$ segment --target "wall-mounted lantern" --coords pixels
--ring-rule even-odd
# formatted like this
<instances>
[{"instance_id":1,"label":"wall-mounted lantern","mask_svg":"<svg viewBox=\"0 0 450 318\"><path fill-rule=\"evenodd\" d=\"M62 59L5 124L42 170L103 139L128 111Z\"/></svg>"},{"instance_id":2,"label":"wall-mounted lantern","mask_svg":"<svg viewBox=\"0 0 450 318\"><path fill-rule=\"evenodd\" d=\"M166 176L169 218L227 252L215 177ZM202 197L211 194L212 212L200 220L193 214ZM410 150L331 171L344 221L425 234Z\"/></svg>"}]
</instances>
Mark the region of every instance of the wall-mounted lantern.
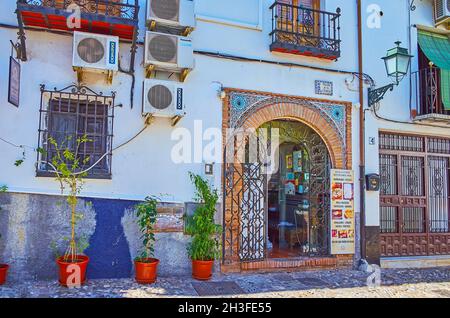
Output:
<instances>
[{"instance_id":1,"label":"wall-mounted lantern","mask_svg":"<svg viewBox=\"0 0 450 318\"><path fill-rule=\"evenodd\" d=\"M389 50L388 51L386 56L382 58L384 60L387 74L389 77L393 79L394 83L385 86L377 89L373 89L369 88L369 107L373 106L384 98L384 96L388 91L392 91L395 85L398 85L408 72L410 66L412 55L409 54L408 49L400 47L401 41L394 42L397 46Z\"/></svg>"}]
</instances>

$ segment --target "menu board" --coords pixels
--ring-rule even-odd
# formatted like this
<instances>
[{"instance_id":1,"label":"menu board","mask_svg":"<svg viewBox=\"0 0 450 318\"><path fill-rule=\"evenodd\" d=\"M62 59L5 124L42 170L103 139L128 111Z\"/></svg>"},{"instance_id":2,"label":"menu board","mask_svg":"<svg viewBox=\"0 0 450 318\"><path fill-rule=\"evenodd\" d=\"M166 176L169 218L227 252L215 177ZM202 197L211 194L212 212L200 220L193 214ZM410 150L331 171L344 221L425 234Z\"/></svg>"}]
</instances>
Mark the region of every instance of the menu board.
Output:
<instances>
[{"instance_id":1,"label":"menu board","mask_svg":"<svg viewBox=\"0 0 450 318\"><path fill-rule=\"evenodd\" d=\"M352 170L340 170L332 169L331 172L331 254L355 254L355 229L354 206L354 174Z\"/></svg>"}]
</instances>

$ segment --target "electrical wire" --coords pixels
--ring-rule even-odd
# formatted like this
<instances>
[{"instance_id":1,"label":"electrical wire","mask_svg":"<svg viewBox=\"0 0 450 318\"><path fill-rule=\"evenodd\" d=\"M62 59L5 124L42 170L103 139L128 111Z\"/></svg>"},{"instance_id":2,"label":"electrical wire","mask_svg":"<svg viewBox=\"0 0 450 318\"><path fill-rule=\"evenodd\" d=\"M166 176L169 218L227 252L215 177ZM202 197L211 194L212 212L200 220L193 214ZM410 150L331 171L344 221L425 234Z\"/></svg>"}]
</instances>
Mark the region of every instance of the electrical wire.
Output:
<instances>
[{"instance_id":1,"label":"electrical wire","mask_svg":"<svg viewBox=\"0 0 450 318\"><path fill-rule=\"evenodd\" d=\"M372 109L370 109L374 114L376 118L382 120L394 123L401 124L415 125L431 127L438 128L450 129L449 127L447 127L436 125L421 123L406 122L404 121L396 120L383 117L378 114L376 109L375 107Z\"/></svg>"},{"instance_id":2,"label":"electrical wire","mask_svg":"<svg viewBox=\"0 0 450 318\"><path fill-rule=\"evenodd\" d=\"M139 136L146 130L149 125L147 122L144 127L137 133L132 137L126 141L113 148L112 150L105 153L93 164L89 167L84 170L74 173L74 175L77 175L85 173L90 171L91 170L103 160L106 156L111 155L115 151L128 144L134 140ZM37 149L33 147L22 145L17 145L1 137L0 136L0 140L11 146L24 149L26 147L30 148L31 149L35 152L37 152ZM50 162L38 160L37 164L42 163L48 164L55 170L50 172L58 173L56 169Z\"/></svg>"},{"instance_id":3,"label":"electrical wire","mask_svg":"<svg viewBox=\"0 0 450 318\"><path fill-rule=\"evenodd\" d=\"M146 123L144 127L136 134L131 138L125 142L124 142L118 146L114 147L111 152L115 151L120 148L126 145L134 140L139 136L146 130L149 125L149 124Z\"/></svg>"}]
</instances>

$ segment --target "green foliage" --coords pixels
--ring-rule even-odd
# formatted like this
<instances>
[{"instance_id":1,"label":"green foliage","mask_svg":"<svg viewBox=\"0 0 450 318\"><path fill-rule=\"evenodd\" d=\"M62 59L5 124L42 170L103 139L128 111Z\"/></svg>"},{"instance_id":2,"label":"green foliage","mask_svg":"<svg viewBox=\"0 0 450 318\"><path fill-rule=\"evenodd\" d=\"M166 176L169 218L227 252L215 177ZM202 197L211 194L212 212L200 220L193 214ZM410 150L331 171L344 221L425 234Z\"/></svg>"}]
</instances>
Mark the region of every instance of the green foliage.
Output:
<instances>
[{"instance_id":1,"label":"green foliage","mask_svg":"<svg viewBox=\"0 0 450 318\"><path fill-rule=\"evenodd\" d=\"M83 188L84 180L88 173L84 168L90 161L89 157L82 158L79 154L80 147L87 143L92 142L85 134L81 137L76 138L74 143L71 135L59 144L52 136L47 139L55 154L50 158L51 162L46 162L53 170L56 179L60 184L61 192L63 195L67 187L68 191L66 200L71 209L71 233L70 246L65 255L68 258L74 258L75 254L80 251L80 247L86 245L81 242L76 243L75 231L76 223L83 218L82 214L76 212L76 208L78 200L78 196ZM43 155L47 154L44 149L40 148L36 150Z\"/></svg>"},{"instance_id":2,"label":"green foliage","mask_svg":"<svg viewBox=\"0 0 450 318\"><path fill-rule=\"evenodd\" d=\"M15 161L14 164L17 167L21 166L24 163L25 159L26 159L24 146L20 146L23 150L22 154L22 158Z\"/></svg>"},{"instance_id":3,"label":"green foliage","mask_svg":"<svg viewBox=\"0 0 450 318\"><path fill-rule=\"evenodd\" d=\"M138 204L136 207L137 222L141 232L141 237L143 245L143 250L137 258L136 256L136 261L144 261L145 259L153 257L154 253L154 240L155 242L154 226L157 220L157 205L160 200L156 197L152 196L148 196L143 203Z\"/></svg>"},{"instance_id":4,"label":"green foliage","mask_svg":"<svg viewBox=\"0 0 450 318\"><path fill-rule=\"evenodd\" d=\"M221 254L221 250L220 235L222 230L220 225L214 223L214 217L218 200L218 193L216 189L212 189L206 180L205 180L200 176L189 172L190 179L194 183L196 190L195 200L200 204L195 211L193 216L187 218L186 227L186 232L192 236L192 240L188 247L188 254L192 260L199 260L206 261L220 258Z\"/></svg>"},{"instance_id":5,"label":"green foliage","mask_svg":"<svg viewBox=\"0 0 450 318\"><path fill-rule=\"evenodd\" d=\"M90 246L88 237L84 236L81 237L76 239L78 243L77 246L77 254L83 254L86 249ZM56 241L53 241L49 244L55 259L57 259L64 255L64 253L61 253L57 243ZM67 237L63 237L62 240L65 242L69 242L71 238Z\"/></svg>"}]
</instances>

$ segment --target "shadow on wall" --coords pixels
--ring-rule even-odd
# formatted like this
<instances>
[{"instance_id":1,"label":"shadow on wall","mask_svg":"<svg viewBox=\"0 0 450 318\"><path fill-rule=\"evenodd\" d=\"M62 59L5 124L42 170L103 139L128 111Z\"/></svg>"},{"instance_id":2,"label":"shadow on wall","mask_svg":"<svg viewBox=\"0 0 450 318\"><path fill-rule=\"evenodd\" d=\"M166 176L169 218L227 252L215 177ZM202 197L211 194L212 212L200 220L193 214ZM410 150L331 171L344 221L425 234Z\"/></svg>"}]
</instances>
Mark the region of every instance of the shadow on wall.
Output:
<instances>
[{"instance_id":1,"label":"shadow on wall","mask_svg":"<svg viewBox=\"0 0 450 318\"><path fill-rule=\"evenodd\" d=\"M89 246L84 253L90 257L87 275L90 278L123 278L130 277L132 272L132 265L130 252L121 221L126 210L132 208L136 203L136 201L113 200L105 199L97 199L83 198L90 201L95 212L96 224L95 231L89 241Z\"/></svg>"},{"instance_id":2,"label":"shadow on wall","mask_svg":"<svg viewBox=\"0 0 450 318\"><path fill-rule=\"evenodd\" d=\"M2 236L0 243L0 261L11 264L10 275L10 280L39 279L55 279L57 271L52 246L56 243L63 248L63 237L70 237L70 210L67 205L64 197L43 195L7 193L0 195L0 203L2 207L0 214L0 232ZM101 278L128 278L133 276L134 269L133 260L138 254L141 244L139 231L137 226L133 208L138 202L134 201L86 198L81 198L77 207L78 212L84 214L84 218L79 221L77 236L89 238L89 246L85 252L90 258L88 269L88 278L92 279ZM161 260L159 271L160 276L185 275L190 275L191 265L186 253L186 245L189 239L182 232L156 233L155 256Z\"/></svg>"},{"instance_id":3,"label":"shadow on wall","mask_svg":"<svg viewBox=\"0 0 450 318\"><path fill-rule=\"evenodd\" d=\"M63 238L70 237L70 211L64 197L43 195L7 193L2 195L1 203L2 207L1 223L0 228L3 236L2 241L2 248L0 252L0 259L10 264L10 280L21 279L48 279L55 278L57 271L54 254L53 245L63 246ZM78 236L90 237L94 232L96 224L94 210L81 199L76 209L85 216L79 223Z\"/></svg>"}]
</instances>

